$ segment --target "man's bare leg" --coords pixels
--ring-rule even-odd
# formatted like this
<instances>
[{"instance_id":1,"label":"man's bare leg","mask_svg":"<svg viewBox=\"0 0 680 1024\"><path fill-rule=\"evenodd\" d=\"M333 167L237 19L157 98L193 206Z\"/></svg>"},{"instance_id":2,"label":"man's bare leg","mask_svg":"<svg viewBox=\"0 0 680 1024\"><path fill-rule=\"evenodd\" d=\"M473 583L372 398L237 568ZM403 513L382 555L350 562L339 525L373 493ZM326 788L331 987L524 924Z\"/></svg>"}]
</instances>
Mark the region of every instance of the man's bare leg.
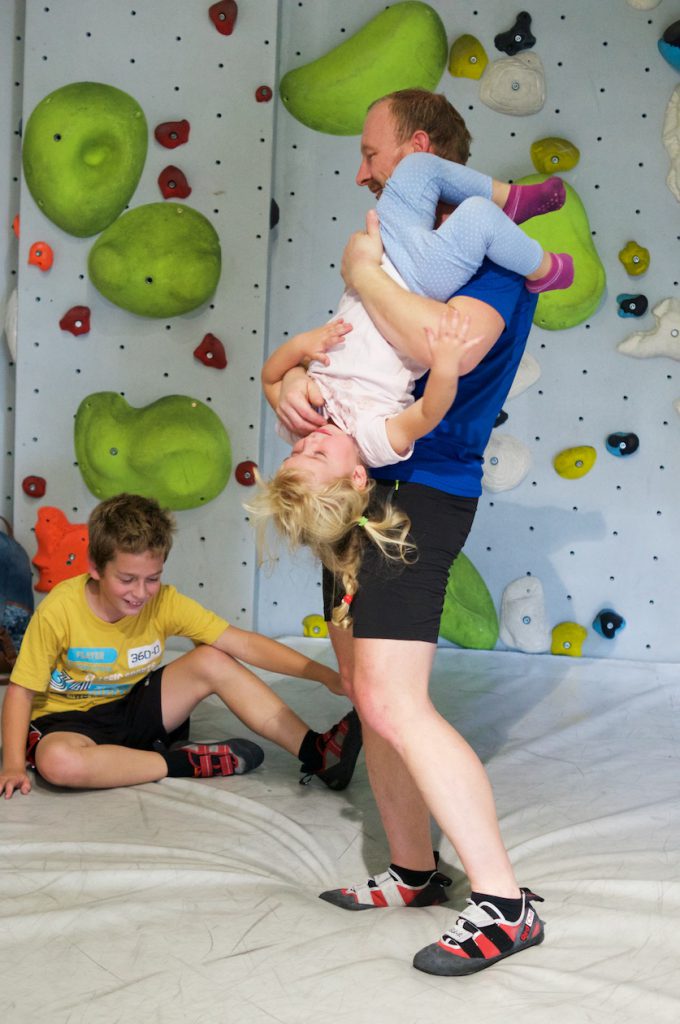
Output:
<instances>
[{"instance_id":1,"label":"man's bare leg","mask_svg":"<svg viewBox=\"0 0 680 1024\"><path fill-rule=\"evenodd\" d=\"M511 898L519 897L518 885L500 834L492 792L485 770L472 748L432 706L427 691L435 647L422 642L354 639L354 691L357 707L368 734L372 728L402 761L412 783L399 786L404 780L396 759L386 754L384 747L368 742L371 778L383 822L388 833L393 862L416 868L407 858L417 856L427 869L424 830L422 808L413 796L416 790L454 847L474 890ZM431 857L429 826L426 831L428 848Z\"/></svg>"}]
</instances>

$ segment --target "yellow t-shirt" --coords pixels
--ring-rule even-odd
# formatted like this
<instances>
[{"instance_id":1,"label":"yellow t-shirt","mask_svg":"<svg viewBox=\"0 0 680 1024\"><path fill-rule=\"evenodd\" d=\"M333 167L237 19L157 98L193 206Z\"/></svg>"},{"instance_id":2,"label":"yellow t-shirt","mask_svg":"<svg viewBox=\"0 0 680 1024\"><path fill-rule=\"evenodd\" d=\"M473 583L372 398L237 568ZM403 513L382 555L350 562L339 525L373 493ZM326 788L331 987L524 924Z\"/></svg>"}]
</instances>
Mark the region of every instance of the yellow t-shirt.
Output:
<instances>
[{"instance_id":1,"label":"yellow t-shirt","mask_svg":"<svg viewBox=\"0 0 680 1024\"><path fill-rule=\"evenodd\" d=\"M34 719L50 713L68 711L85 711L94 706L124 697L139 680L161 665L167 637L186 636L197 644L212 644L229 625L227 621L204 608L197 602L179 593L172 585L162 585L158 593L135 616L127 616L114 623L105 622L93 613L86 600L85 589L89 576L84 574L59 583L42 601L29 622L11 678L12 682L35 692L32 713Z\"/></svg>"}]
</instances>

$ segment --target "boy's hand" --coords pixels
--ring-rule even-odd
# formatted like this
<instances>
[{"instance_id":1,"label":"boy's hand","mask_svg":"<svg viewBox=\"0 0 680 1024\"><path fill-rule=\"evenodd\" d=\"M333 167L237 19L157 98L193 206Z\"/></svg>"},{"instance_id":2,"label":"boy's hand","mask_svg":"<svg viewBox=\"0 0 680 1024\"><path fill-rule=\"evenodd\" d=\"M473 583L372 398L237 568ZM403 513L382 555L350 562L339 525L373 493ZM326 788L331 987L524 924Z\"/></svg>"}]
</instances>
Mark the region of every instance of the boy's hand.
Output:
<instances>
[{"instance_id":1,"label":"boy's hand","mask_svg":"<svg viewBox=\"0 0 680 1024\"><path fill-rule=\"evenodd\" d=\"M352 325L339 318L320 327L297 335L296 340L300 345L300 360L316 360L327 366L330 362L327 351L340 344L345 336L353 329Z\"/></svg>"},{"instance_id":2,"label":"boy's hand","mask_svg":"<svg viewBox=\"0 0 680 1024\"><path fill-rule=\"evenodd\" d=\"M9 799L15 791L19 791L23 795L27 795L31 790L31 782L25 770L12 772L2 769L0 772L0 795L4 793L5 799Z\"/></svg>"},{"instance_id":3,"label":"boy's hand","mask_svg":"<svg viewBox=\"0 0 680 1024\"><path fill-rule=\"evenodd\" d=\"M455 307L447 306L442 315L436 332L426 326L425 332L431 356L431 368L440 378L448 378L454 381L458 380L461 360L464 353L480 342L480 336L468 340L467 336L471 320L466 314L463 318Z\"/></svg>"}]
</instances>

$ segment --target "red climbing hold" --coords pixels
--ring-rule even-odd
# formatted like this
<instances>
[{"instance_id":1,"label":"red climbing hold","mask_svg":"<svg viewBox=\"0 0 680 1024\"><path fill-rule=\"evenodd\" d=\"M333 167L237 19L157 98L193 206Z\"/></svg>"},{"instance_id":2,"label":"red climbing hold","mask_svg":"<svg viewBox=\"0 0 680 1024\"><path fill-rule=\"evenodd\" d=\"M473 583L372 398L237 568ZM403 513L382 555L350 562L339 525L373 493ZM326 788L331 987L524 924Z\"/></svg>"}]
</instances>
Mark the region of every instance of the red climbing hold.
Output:
<instances>
[{"instance_id":1,"label":"red climbing hold","mask_svg":"<svg viewBox=\"0 0 680 1024\"><path fill-rule=\"evenodd\" d=\"M59 322L60 328L71 333L76 336L89 333L90 329L90 308L86 306L74 306L66 312Z\"/></svg>"},{"instance_id":2,"label":"red climbing hold","mask_svg":"<svg viewBox=\"0 0 680 1024\"><path fill-rule=\"evenodd\" d=\"M160 174L158 178L158 184L164 198L178 198L183 199L189 196L192 190L183 172L177 167L170 165L165 168Z\"/></svg>"},{"instance_id":3,"label":"red climbing hold","mask_svg":"<svg viewBox=\"0 0 680 1024\"><path fill-rule=\"evenodd\" d=\"M244 461L237 465L234 472L235 477L238 483L244 486L250 486L254 485L256 481L255 476L255 471L258 465L252 461Z\"/></svg>"},{"instance_id":4,"label":"red climbing hold","mask_svg":"<svg viewBox=\"0 0 680 1024\"><path fill-rule=\"evenodd\" d=\"M272 99L273 95L272 89L268 85L263 85L258 87L255 93L255 97L257 102L261 103L268 102Z\"/></svg>"},{"instance_id":5,"label":"red climbing hold","mask_svg":"<svg viewBox=\"0 0 680 1024\"><path fill-rule=\"evenodd\" d=\"M160 123L155 129L154 134L157 141L166 148L173 149L184 144L188 141L190 129L190 123L185 120Z\"/></svg>"},{"instance_id":6,"label":"red climbing hold","mask_svg":"<svg viewBox=\"0 0 680 1024\"><path fill-rule=\"evenodd\" d=\"M211 333L207 333L199 345L193 353L196 358L207 366L218 369L224 369L227 365L227 359L225 350L222 341Z\"/></svg>"},{"instance_id":7,"label":"red climbing hold","mask_svg":"<svg viewBox=\"0 0 680 1024\"><path fill-rule=\"evenodd\" d=\"M15 235L18 239L20 236L20 215L16 214L12 222L12 228Z\"/></svg>"},{"instance_id":8,"label":"red climbing hold","mask_svg":"<svg viewBox=\"0 0 680 1024\"><path fill-rule=\"evenodd\" d=\"M52 266L54 257L52 249L49 244L43 241L33 243L29 250L28 263L31 265L36 266L42 271L48 271Z\"/></svg>"},{"instance_id":9,"label":"red climbing hold","mask_svg":"<svg viewBox=\"0 0 680 1024\"><path fill-rule=\"evenodd\" d=\"M39 476L26 476L22 482L22 488L25 494L30 497L37 498L43 497L46 491L46 483L45 479Z\"/></svg>"},{"instance_id":10,"label":"red climbing hold","mask_svg":"<svg viewBox=\"0 0 680 1024\"><path fill-rule=\"evenodd\" d=\"M237 17L238 11L237 3L233 0L221 0L210 6L208 13L211 20L220 34L227 35L231 35L234 29Z\"/></svg>"}]
</instances>

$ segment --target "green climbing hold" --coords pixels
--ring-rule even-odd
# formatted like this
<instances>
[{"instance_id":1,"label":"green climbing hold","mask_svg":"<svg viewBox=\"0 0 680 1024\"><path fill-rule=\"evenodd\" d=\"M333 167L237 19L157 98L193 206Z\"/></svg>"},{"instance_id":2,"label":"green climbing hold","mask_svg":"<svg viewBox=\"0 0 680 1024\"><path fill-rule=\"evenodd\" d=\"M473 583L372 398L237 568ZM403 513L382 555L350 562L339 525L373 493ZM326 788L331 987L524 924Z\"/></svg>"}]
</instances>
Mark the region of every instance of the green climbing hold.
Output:
<instances>
[{"instance_id":1,"label":"green climbing hold","mask_svg":"<svg viewBox=\"0 0 680 1024\"><path fill-rule=\"evenodd\" d=\"M132 96L112 86L95 82L76 82L62 87L43 98L30 115L23 134L22 158L26 183L36 203L47 217L65 231L79 237L90 237L107 227L121 214L137 187L146 159L148 136L147 122L140 106Z\"/></svg>"},{"instance_id":2,"label":"green climbing hold","mask_svg":"<svg viewBox=\"0 0 680 1024\"><path fill-rule=\"evenodd\" d=\"M90 250L88 268L91 280L100 293L116 305L135 314L148 317L168 318L189 312L209 299L215 291L221 272L221 252L219 238L210 221L196 210L179 203L154 203L135 208L124 214L99 237Z\"/></svg>"},{"instance_id":3,"label":"green climbing hold","mask_svg":"<svg viewBox=\"0 0 680 1024\"><path fill-rule=\"evenodd\" d=\"M532 238L536 239L547 251L571 253L574 261L574 283L567 289L541 293L534 318L535 325L548 330L558 330L572 327L583 322L597 309L606 285L605 270L594 245L586 212L579 197L573 188L565 181L566 199L563 208L549 214L535 217L524 223L521 228ZM544 181L547 175L536 174L519 179L518 184L529 184Z\"/></svg>"},{"instance_id":4,"label":"green climbing hold","mask_svg":"<svg viewBox=\"0 0 680 1024\"><path fill-rule=\"evenodd\" d=\"M173 395L162 398L143 408L134 408L116 392L100 392L89 395L81 402L75 417L75 450L79 468L86 486L99 500L126 491L154 498L163 506L173 509L185 509L200 506L215 498L225 487L231 471L231 449L228 434L220 419L208 406L188 396Z\"/></svg>"},{"instance_id":5,"label":"green climbing hold","mask_svg":"<svg viewBox=\"0 0 680 1024\"><path fill-rule=\"evenodd\" d=\"M449 573L442 616L440 624L440 635L451 642L468 649L492 650L495 646L499 635L499 625L496 609L492 598L482 578L470 560L461 552L455 560Z\"/></svg>"},{"instance_id":6,"label":"green climbing hold","mask_svg":"<svg viewBox=\"0 0 680 1024\"><path fill-rule=\"evenodd\" d=\"M314 130L335 135L361 134L367 109L372 102L393 91L415 87L432 90L436 87L447 64L448 46L446 31L437 12L427 4L413 0L407 0L386 8L349 39L317 60L290 71L280 81L281 100L294 118Z\"/></svg>"}]
</instances>

